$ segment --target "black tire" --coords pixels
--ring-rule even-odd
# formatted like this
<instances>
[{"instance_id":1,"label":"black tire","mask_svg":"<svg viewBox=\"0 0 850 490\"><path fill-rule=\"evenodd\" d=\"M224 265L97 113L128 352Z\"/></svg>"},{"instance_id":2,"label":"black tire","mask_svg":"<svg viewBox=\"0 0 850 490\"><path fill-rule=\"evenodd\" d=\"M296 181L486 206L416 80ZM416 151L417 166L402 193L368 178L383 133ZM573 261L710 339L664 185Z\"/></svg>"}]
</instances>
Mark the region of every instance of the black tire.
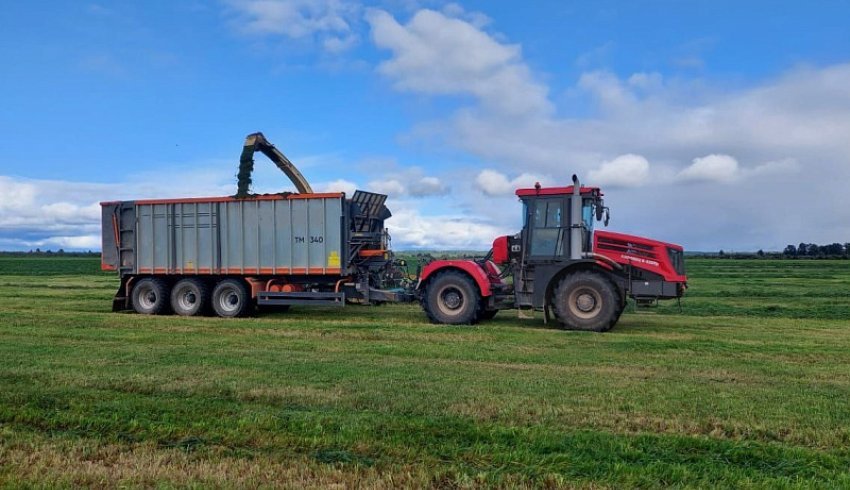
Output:
<instances>
[{"instance_id":1,"label":"black tire","mask_svg":"<svg viewBox=\"0 0 850 490\"><path fill-rule=\"evenodd\" d=\"M226 279L219 282L215 287L212 294L212 306L214 311L218 316L226 318L232 318L245 316L250 313L252 306L252 300L247 286L244 281L235 279Z\"/></svg>"},{"instance_id":2,"label":"black tire","mask_svg":"<svg viewBox=\"0 0 850 490\"><path fill-rule=\"evenodd\" d=\"M133 284L131 295L131 302L134 310L139 314L154 315L160 315L168 313L169 301L169 289L166 282L157 278L144 278Z\"/></svg>"},{"instance_id":3,"label":"black tire","mask_svg":"<svg viewBox=\"0 0 850 490\"><path fill-rule=\"evenodd\" d=\"M423 308L431 323L460 325L474 323L479 319L480 305L480 299L477 287L468 275L454 271L444 271L431 279L426 286L422 300Z\"/></svg>"},{"instance_id":4,"label":"black tire","mask_svg":"<svg viewBox=\"0 0 850 490\"><path fill-rule=\"evenodd\" d=\"M627 307L628 303L624 301L620 300L622 302L618 303L616 317L615 323L617 323L622 315L625 311Z\"/></svg>"},{"instance_id":5,"label":"black tire","mask_svg":"<svg viewBox=\"0 0 850 490\"><path fill-rule=\"evenodd\" d=\"M590 271L580 271L563 277L554 291L553 303L556 317L564 329L601 332L609 331L617 321L620 308L619 296L613 284L601 274Z\"/></svg>"},{"instance_id":6,"label":"black tire","mask_svg":"<svg viewBox=\"0 0 850 490\"><path fill-rule=\"evenodd\" d=\"M199 279L182 279L172 289L170 297L171 307L174 312L178 315L185 316L193 316L202 315L206 313L209 307L210 301L210 292L208 287L205 282Z\"/></svg>"}]
</instances>

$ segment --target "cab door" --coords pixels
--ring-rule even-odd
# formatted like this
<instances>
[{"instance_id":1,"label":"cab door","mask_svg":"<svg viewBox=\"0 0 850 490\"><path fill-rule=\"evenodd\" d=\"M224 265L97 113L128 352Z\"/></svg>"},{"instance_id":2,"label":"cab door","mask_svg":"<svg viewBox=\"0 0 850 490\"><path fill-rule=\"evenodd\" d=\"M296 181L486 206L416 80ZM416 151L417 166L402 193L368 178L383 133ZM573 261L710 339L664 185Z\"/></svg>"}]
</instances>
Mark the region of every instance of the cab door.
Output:
<instances>
[{"instance_id":1,"label":"cab door","mask_svg":"<svg viewBox=\"0 0 850 490\"><path fill-rule=\"evenodd\" d=\"M569 238L567 232L568 222L564 197L554 197L552 198L537 198L529 204L528 226L529 230L527 247L529 259L549 260L563 258L565 253L569 248L567 242Z\"/></svg>"}]
</instances>

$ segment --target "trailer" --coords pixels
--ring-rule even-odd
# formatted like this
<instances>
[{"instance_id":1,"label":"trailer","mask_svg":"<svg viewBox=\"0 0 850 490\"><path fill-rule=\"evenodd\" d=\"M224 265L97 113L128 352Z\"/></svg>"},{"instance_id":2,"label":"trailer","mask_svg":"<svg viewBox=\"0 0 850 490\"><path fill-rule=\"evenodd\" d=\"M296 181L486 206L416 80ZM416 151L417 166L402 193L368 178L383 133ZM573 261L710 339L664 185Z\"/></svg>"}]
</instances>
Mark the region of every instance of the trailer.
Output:
<instances>
[{"instance_id":1,"label":"trailer","mask_svg":"<svg viewBox=\"0 0 850 490\"><path fill-rule=\"evenodd\" d=\"M597 187L583 187L574 174L572 186L516 190L522 205L523 228L517 235L497 237L490 252L484 257L459 260L430 260L420 266L413 278L392 252L385 220L393 215L386 206L387 195L358 190L349 198L343 193L315 193L294 165L259 132L246 137L240 162L236 196L226 197L114 201L102 202L102 269L117 271L121 282L112 304L115 311L130 309L142 314L215 315L226 317L248 316L256 306L335 305L419 301L431 322L446 324L472 324L493 318L500 309L542 310L546 322L553 318L565 329L605 331L615 326L630 297L640 304L682 297L687 287L682 246L646 238L593 229L595 220L607 225L610 214ZM264 153L291 179L299 192L253 196L249 191L255 150Z\"/></svg>"}]
</instances>

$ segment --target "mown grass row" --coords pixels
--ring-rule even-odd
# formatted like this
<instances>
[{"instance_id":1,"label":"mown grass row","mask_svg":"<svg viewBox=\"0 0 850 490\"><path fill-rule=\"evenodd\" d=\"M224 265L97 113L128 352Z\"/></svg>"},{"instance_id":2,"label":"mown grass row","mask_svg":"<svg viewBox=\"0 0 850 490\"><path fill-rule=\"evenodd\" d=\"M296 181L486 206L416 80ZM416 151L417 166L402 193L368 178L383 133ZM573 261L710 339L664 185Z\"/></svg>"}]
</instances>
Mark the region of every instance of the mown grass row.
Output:
<instances>
[{"instance_id":1,"label":"mown grass row","mask_svg":"<svg viewBox=\"0 0 850 490\"><path fill-rule=\"evenodd\" d=\"M692 284L681 315L666 306L626 313L614 331L601 335L559 331L537 320L519 320L514 312L501 312L493 322L465 329L430 325L415 305L341 309L300 309L245 319L154 317L109 313L116 278L89 269L92 274L1 274L0 285L0 485L167 485L416 486L665 486L850 487L850 331L844 321L825 316L759 318L759 297L713 297L722 308L745 311L744 315L708 316L691 302L713 298L697 294L715 279L700 276L717 261L689 262ZM753 275L773 278L763 287L786 288L780 269L758 270L760 261L749 265ZM738 292L753 286L732 282L723 285ZM789 308L806 296L788 296ZM833 296L847 309L848 297Z\"/></svg>"}]
</instances>

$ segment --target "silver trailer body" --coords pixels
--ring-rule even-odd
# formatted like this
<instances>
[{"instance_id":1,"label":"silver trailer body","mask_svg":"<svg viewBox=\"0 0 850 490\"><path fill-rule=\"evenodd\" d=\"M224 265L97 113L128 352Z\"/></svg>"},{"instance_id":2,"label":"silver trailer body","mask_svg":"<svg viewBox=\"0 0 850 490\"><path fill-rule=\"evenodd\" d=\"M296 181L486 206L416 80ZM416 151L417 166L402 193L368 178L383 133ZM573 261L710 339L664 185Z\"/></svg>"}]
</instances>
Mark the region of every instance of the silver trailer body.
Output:
<instances>
[{"instance_id":1,"label":"silver trailer body","mask_svg":"<svg viewBox=\"0 0 850 490\"><path fill-rule=\"evenodd\" d=\"M256 196L248 199L221 198L203 198L110 202L102 203L103 221L103 252L102 269L119 270L122 274L229 275L338 275L346 273L348 233L348 207L343 193Z\"/></svg>"}]
</instances>

